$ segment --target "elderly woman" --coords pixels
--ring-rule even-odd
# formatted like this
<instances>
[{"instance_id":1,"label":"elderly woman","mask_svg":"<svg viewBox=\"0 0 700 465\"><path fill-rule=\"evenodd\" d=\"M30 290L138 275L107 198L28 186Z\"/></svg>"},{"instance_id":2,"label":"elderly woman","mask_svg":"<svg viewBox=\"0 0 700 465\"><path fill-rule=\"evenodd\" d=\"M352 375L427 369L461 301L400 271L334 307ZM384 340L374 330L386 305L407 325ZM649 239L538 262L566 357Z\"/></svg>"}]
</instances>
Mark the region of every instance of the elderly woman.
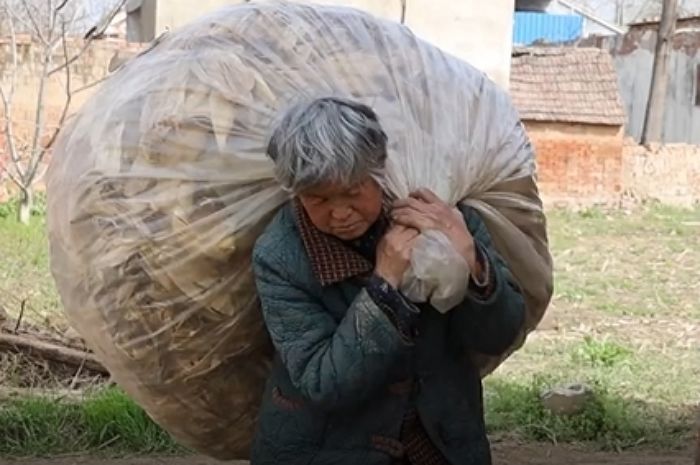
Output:
<instances>
[{"instance_id":1,"label":"elderly woman","mask_svg":"<svg viewBox=\"0 0 700 465\"><path fill-rule=\"evenodd\" d=\"M362 104L335 98L324 98L294 107L283 119L272 136L267 153L275 163L277 180L295 197L276 217L255 245L253 261L257 287L266 324L277 352L263 400L251 465L280 464L359 465L422 464L484 465L492 463L484 423L481 380L477 368L469 364L467 354L473 352L500 355L512 345L524 322L524 302L507 266L494 249L485 226L474 211L450 207L426 189L390 205L382 189L382 175L387 155L387 139L374 112ZM472 270L466 299L444 315L427 305L410 303L398 289L410 262L411 251L421 231L436 230L444 232Z\"/></svg>"}]
</instances>

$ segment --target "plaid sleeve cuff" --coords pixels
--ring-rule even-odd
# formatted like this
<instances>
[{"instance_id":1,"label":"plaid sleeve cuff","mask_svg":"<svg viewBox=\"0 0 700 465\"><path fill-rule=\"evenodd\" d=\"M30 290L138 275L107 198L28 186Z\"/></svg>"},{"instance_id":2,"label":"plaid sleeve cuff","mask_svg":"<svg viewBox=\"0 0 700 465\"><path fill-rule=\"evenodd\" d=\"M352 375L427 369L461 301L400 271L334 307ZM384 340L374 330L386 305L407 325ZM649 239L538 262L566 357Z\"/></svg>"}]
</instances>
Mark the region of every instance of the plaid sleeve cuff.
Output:
<instances>
[{"instance_id":1,"label":"plaid sleeve cuff","mask_svg":"<svg viewBox=\"0 0 700 465\"><path fill-rule=\"evenodd\" d=\"M469 281L469 293L475 300L482 301L487 301L492 297L493 293L496 288L495 275L492 270L491 262L487 254L479 243L475 241L476 253L476 259L480 266L482 271L480 279L478 279L472 274Z\"/></svg>"},{"instance_id":2,"label":"plaid sleeve cuff","mask_svg":"<svg viewBox=\"0 0 700 465\"><path fill-rule=\"evenodd\" d=\"M404 341L410 343L413 341L415 334L415 325L419 310L402 296L401 293L379 276L373 275L370 279L366 288L369 295L373 301L386 315L395 327Z\"/></svg>"}]
</instances>

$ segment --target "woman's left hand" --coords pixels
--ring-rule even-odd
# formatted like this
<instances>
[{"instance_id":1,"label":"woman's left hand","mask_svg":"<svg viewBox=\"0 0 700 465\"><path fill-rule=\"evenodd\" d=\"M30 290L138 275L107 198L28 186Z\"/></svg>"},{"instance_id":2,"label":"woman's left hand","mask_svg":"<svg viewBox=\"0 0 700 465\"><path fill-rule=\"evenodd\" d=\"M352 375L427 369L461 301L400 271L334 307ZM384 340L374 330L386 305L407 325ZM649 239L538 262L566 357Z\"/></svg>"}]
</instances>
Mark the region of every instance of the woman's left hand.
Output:
<instances>
[{"instance_id":1,"label":"woman's left hand","mask_svg":"<svg viewBox=\"0 0 700 465\"><path fill-rule=\"evenodd\" d=\"M441 231L449 238L455 248L467 262L471 270L478 276L480 270L477 261L474 240L466 225L462 215L458 209L449 206L430 190L422 189L411 194L409 198L395 201L391 216L393 221L398 224L424 232L431 230Z\"/></svg>"}]
</instances>

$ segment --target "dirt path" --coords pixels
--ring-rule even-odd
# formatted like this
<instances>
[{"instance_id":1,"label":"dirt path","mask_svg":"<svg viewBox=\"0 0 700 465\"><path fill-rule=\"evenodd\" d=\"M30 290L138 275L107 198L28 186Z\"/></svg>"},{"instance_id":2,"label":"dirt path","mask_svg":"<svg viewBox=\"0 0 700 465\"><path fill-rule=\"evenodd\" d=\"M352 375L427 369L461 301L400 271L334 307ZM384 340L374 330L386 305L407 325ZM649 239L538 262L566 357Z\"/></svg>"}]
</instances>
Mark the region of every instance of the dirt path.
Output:
<instances>
[{"instance_id":1,"label":"dirt path","mask_svg":"<svg viewBox=\"0 0 700 465\"><path fill-rule=\"evenodd\" d=\"M689 465L692 461L690 452L664 452L645 450L620 453L592 452L583 448L567 446L554 446L546 444L529 444L525 445L509 443L497 443L493 445L494 453L494 465L649 465ZM0 459L0 464L5 465L220 465L223 463L200 457L169 458L136 458L116 460L101 460L89 457L72 457L68 458L8 462ZM244 465L244 462L229 462L230 465Z\"/></svg>"}]
</instances>

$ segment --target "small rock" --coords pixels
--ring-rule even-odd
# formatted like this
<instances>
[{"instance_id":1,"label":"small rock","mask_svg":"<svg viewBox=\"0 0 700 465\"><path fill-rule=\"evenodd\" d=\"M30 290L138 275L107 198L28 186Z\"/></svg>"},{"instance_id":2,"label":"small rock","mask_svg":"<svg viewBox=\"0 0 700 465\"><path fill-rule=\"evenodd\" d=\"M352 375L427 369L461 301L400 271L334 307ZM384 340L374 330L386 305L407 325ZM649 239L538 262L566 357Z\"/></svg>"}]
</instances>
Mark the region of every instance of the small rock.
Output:
<instances>
[{"instance_id":1,"label":"small rock","mask_svg":"<svg viewBox=\"0 0 700 465\"><path fill-rule=\"evenodd\" d=\"M593 396L593 392L591 388L583 384L577 383L555 387L545 391L541 395L541 399L544 407L556 415L573 415L581 412L585 407L588 402Z\"/></svg>"}]
</instances>

